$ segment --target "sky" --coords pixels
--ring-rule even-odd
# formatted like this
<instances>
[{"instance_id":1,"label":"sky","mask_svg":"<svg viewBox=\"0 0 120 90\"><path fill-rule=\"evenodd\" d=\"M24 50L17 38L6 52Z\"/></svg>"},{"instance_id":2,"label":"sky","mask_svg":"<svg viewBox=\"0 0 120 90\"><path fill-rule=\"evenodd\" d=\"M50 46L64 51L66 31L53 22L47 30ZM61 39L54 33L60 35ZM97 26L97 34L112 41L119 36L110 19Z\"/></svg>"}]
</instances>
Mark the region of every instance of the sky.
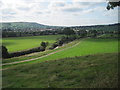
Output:
<instances>
[{"instance_id":1,"label":"sky","mask_svg":"<svg viewBox=\"0 0 120 90\"><path fill-rule=\"evenodd\" d=\"M46 25L59 26L75 26L94 25L98 25L109 24L118 23L118 14L119 10L118 7L115 8L111 10L106 10L107 2L106 0L0 0L0 17L0 22L35 22Z\"/></svg>"}]
</instances>

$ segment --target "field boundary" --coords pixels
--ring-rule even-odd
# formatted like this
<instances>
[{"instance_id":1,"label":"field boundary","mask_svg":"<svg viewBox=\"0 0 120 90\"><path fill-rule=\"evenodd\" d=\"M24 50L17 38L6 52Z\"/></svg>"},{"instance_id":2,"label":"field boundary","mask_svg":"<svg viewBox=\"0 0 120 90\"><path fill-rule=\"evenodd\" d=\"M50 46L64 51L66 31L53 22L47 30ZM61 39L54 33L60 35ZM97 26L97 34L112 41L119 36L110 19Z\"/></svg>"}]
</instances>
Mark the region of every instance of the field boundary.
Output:
<instances>
[{"instance_id":1,"label":"field boundary","mask_svg":"<svg viewBox=\"0 0 120 90\"><path fill-rule=\"evenodd\" d=\"M79 42L74 45L60 50L50 53L46 55L44 55L40 57L30 59L26 60L20 61L9 63L2 64L2 66L6 65L10 65L15 64L26 62L33 61L37 59L39 59L50 55L60 52L64 50L66 50L73 47L78 46L76 45L80 44L81 41Z\"/></svg>"}]
</instances>

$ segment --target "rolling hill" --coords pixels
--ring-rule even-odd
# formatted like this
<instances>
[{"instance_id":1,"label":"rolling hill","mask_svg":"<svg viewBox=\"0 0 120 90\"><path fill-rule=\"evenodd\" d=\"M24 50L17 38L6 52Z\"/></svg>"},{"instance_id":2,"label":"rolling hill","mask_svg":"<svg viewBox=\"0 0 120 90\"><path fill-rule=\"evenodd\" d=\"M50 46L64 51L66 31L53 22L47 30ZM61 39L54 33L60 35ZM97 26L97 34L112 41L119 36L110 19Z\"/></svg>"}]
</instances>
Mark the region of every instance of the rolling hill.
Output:
<instances>
[{"instance_id":1,"label":"rolling hill","mask_svg":"<svg viewBox=\"0 0 120 90\"><path fill-rule=\"evenodd\" d=\"M14 31L12 30L17 31L34 31L38 30L51 29L57 29L61 30L59 29L66 27L64 26L53 26L45 25L34 22L6 22L4 23L0 23L0 29L4 31L7 31L5 30L10 31ZM119 27L120 29L120 23L116 23L114 24L102 25L98 25L84 26L69 26L74 29L85 30L96 30L111 31L118 30Z\"/></svg>"},{"instance_id":2,"label":"rolling hill","mask_svg":"<svg viewBox=\"0 0 120 90\"><path fill-rule=\"evenodd\" d=\"M86 30L97 30L110 31L119 30L120 26L120 23L116 23L114 24L102 25L98 25L84 26L74 26L70 28L72 28Z\"/></svg>"},{"instance_id":3,"label":"rolling hill","mask_svg":"<svg viewBox=\"0 0 120 90\"><path fill-rule=\"evenodd\" d=\"M62 27L56 26L51 26L40 24L33 22L8 22L10 23L7 22L5 23L0 23L1 24L0 28L3 30L7 30L6 29L9 31L14 30L19 31L23 30L21 31L25 30L29 31L34 30L47 29L58 29Z\"/></svg>"}]
</instances>

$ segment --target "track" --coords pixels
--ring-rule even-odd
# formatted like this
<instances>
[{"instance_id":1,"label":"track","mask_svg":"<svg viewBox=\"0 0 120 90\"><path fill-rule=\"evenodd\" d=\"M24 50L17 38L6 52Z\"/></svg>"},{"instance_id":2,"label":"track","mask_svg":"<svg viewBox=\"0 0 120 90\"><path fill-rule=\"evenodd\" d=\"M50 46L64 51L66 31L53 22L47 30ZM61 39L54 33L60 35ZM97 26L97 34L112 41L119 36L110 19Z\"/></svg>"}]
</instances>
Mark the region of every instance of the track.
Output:
<instances>
[{"instance_id":1,"label":"track","mask_svg":"<svg viewBox=\"0 0 120 90\"><path fill-rule=\"evenodd\" d=\"M56 51L43 56L35 58L22 61L15 62L2 64L2 66L7 65L11 65L21 63L26 62L33 61L37 59L42 59L40 58L46 57L53 54L57 53L70 48L77 46L80 42L79 42L74 45L70 47L69 47Z\"/></svg>"}]
</instances>

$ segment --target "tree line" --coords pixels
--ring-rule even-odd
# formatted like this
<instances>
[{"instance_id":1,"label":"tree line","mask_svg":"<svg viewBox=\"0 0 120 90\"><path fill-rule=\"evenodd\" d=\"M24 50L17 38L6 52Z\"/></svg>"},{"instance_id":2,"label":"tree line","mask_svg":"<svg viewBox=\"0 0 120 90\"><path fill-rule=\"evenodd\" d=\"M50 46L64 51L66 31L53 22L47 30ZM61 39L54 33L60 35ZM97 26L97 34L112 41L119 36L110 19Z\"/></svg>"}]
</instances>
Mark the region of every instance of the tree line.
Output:
<instances>
[{"instance_id":1,"label":"tree line","mask_svg":"<svg viewBox=\"0 0 120 90\"><path fill-rule=\"evenodd\" d=\"M16 31L18 32L12 31L4 31L3 29L2 35L3 39L5 37L19 37L30 36L34 36L47 35L55 35L62 34L64 33L60 30L56 31L58 30L52 31L47 30L45 31L32 31L26 32L22 32Z\"/></svg>"},{"instance_id":2,"label":"tree line","mask_svg":"<svg viewBox=\"0 0 120 90\"><path fill-rule=\"evenodd\" d=\"M17 52L9 53L7 48L4 46L2 46L2 58L9 58L16 57L28 54L36 52L40 52L45 51L46 48L48 44L48 42L41 42L40 46L38 47L33 48L26 50Z\"/></svg>"}]
</instances>

